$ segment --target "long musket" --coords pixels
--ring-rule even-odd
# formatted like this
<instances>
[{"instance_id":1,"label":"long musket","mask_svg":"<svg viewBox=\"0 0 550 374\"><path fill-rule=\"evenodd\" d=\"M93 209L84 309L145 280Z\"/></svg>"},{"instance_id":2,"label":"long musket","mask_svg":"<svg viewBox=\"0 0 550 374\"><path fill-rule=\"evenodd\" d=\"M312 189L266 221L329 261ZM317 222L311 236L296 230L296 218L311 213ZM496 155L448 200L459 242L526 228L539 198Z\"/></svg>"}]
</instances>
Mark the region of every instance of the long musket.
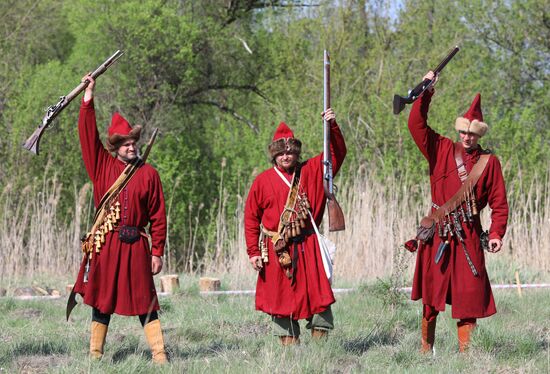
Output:
<instances>
[{"instance_id":1,"label":"long musket","mask_svg":"<svg viewBox=\"0 0 550 374\"><path fill-rule=\"evenodd\" d=\"M92 238L98 227L103 221L108 212L110 204L108 200L115 199L128 183L132 177L137 171L141 165L145 164L158 133L158 128L155 128L144 153L141 157L134 162L129 163L121 175L117 179L111 187L105 194L98 205L98 207L94 219L94 223L90 231ZM66 309L66 320L68 321L72 311L77 304L76 299L76 294L73 287L68 299ZM86 261L84 277L84 282L87 282L91 253L85 253ZM85 239L88 240L89 236Z\"/></svg>"},{"instance_id":2,"label":"long musket","mask_svg":"<svg viewBox=\"0 0 550 374\"><path fill-rule=\"evenodd\" d=\"M68 106L69 103L83 91L85 90L89 83L87 79L86 81L81 83L66 96L61 96L58 102L48 108L45 115L42 120L42 122L29 138L25 142L22 147L37 155L39 154L39 142L45 130L50 127L52 122L63 109ZM122 56L123 52L118 50L94 71L90 74L93 79L95 79L102 74L115 62Z\"/></svg>"},{"instance_id":3,"label":"long musket","mask_svg":"<svg viewBox=\"0 0 550 374\"><path fill-rule=\"evenodd\" d=\"M424 80L414 88L409 91L408 97L403 97L398 95L394 95L393 104L393 113L397 115L404 109L406 104L410 104L417 100L420 95L430 87L434 84L435 78L443 69L447 64L455 55L459 51L459 47L455 46L452 50L440 63L433 71L435 74L434 80L426 79Z\"/></svg>"},{"instance_id":4,"label":"long musket","mask_svg":"<svg viewBox=\"0 0 550 374\"><path fill-rule=\"evenodd\" d=\"M341 231L345 229L345 221L343 212L334 195L333 174L332 155L330 149L330 125L327 120L323 120L324 143L323 150L323 173L324 177L323 181L323 185L327 201L329 220L329 231ZM330 108L330 57L328 51L324 50L324 111Z\"/></svg>"}]
</instances>

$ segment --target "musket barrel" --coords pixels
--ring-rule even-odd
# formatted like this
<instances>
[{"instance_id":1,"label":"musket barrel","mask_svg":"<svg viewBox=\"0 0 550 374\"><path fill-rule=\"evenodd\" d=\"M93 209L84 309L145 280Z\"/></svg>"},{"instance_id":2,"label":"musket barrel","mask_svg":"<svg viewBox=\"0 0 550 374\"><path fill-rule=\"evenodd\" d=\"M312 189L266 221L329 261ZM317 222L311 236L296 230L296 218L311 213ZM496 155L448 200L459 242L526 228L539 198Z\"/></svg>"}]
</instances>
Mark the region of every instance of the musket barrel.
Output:
<instances>
[{"instance_id":1,"label":"musket barrel","mask_svg":"<svg viewBox=\"0 0 550 374\"><path fill-rule=\"evenodd\" d=\"M49 107L46 114L43 118L42 122L29 138L23 143L22 147L37 155L39 154L39 142L43 133L57 115L77 96L88 86L89 82L87 81L82 82L67 95L61 97L58 103ZM103 73L115 62L123 55L122 51L118 50L111 56L94 71L90 74L94 79Z\"/></svg>"},{"instance_id":2,"label":"musket barrel","mask_svg":"<svg viewBox=\"0 0 550 374\"><path fill-rule=\"evenodd\" d=\"M456 47L447 55L443 61L441 61L439 65L435 68L434 73L438 74L438 73L442 71L443 69L447 64L454 56L459 50L459 48L458 46L454 46Z\"/></svg>"},{"instance_id":3,"label":"musket barrel","mask_svg":"<svg viewBox=\"0 0 550 374\"><path fill-rule=\"evenodd\" d=\"M330 195L333 193L332 176L332 161L330 155L330 127L327 121L323 118L323 166L324 184L325 194ZM323 110L325 111L330 108L330 56L327 50L324 50L324 75Z\"/></svg>"}]
</instances>

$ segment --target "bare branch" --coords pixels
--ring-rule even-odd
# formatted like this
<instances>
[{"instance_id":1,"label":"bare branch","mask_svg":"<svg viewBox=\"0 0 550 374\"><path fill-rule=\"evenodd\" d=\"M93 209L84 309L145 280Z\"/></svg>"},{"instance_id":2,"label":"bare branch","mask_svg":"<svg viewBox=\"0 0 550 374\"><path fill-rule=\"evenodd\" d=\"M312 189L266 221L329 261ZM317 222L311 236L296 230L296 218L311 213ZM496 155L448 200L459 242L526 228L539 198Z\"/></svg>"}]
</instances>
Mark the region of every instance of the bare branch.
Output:
<instances>
[{"instance_id":1,"label":"bare branch","mask_svg":"<svg viewBox=\"0 0 550 374\"><path fill-rule=\"evenodd\" d=\"M187 104L194 105L207 105L214 106L224 112L231 114L235 118L240 121L245 123L257 134L259 134L259 128L251 121L238 113L233 109L225 105L215 101L209 100L193 100L187 102Z\"/></svg>"}]
</instances>

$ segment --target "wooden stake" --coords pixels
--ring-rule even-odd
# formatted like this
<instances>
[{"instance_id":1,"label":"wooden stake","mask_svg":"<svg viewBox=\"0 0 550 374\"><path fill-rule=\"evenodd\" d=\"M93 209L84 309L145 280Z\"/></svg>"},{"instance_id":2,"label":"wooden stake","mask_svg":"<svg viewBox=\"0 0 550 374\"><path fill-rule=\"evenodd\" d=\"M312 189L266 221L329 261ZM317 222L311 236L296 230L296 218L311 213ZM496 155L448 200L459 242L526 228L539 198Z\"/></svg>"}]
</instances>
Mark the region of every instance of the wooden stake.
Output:
<instances>
[{"instance_id":1,"label":"wooden stake","mask_svg":"<svg viewBox=\"0 0 550 374\"><path fill-rule=\"evenodd\" d=\"M515 272L515 276L517 288L519 297L522 297L522 290L520 281L519 276L519 272L517 269Z\"/></svg>"}]
</instances>

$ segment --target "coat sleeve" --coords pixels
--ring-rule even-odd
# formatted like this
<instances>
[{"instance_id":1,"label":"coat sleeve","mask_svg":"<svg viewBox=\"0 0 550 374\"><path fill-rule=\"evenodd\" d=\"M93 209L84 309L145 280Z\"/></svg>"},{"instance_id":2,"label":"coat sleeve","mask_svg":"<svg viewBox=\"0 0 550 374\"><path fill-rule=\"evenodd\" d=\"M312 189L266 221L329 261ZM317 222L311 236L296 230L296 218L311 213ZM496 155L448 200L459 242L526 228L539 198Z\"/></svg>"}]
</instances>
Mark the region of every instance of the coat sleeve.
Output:
<instances>
[{"instance_id":1,"label":"coat sleeve","mask_svg":"<svg viewBox=\"0 0 550 374\"><path fill-rule=\"evenodd\" d=\"M491 224L489 232L489 239L502 239L505 234L507 225L509 209L506 194L505 185L500 162L496 157L492 156L493 160L490 177L489 179L491 183L488 187L488 204L491 210Z\"/></svg>"},{"instance_id":2,"label":"coat sleeve","mask_svg":"<svg viewBox=\"0 0 550 374\"><path fill-rule=\"evenodd\" d=\"M263 213L263 211L260 206L261 198L261 192L259 187L258 178L253 183L251 187L246 201L244 214L245 232L245 238L247 247L247 251L249 258L255 256L260 256L261 254L258 243L260 232L260 225Z\"/></svg>"},{"instance_id":3,"label":"coat sleeve","mask_svg":"<svg viewBox=\"0 0 550 374\"><path fill-rule=\"evenodd\" d=\"M333 173L335 176L342 165L347 153L347 149L343 135L336 121L334 121L330 127L331 136L330 137L330 147L332 159L333 169Z\"/></svg>"},{"instance_id":4,"label":"coat sleeve","mask_svg":"<svg viewBox=\"0 0 550 374\"><path fill-rule=\"evenodd\" d=\"M164 195L160 178L156 170L153 170L153 177L151 182L148 209L150 225L150 229L149 229L151 237L152 247L151 251L153 256L163 256L167 232L167 226Z\"/></svg>"},{"instance_id":5,"label":"coat sleeve","mask_svg":"<svg viewBox=\"0 0 550 374\"><path fill-rule=\"evenodd\" d=\"M414 102L409 116L408 127L412 137L420 151L428 161L431 169L435 164L437 159L437 152L440 141L443 138L431 128L427 124L429 107L431 101L432 93L429 91L425 91L419 99Z\"/></svg>"},{"instance_id":6,"label":"coat sleeve","mask_svg":"<svg viewBox=\"0 0 550 374\"><path fill-rule=\"evenodd\" d=\"M87 173L94 184L98 181L101 173L104 167L107 163L110 155L101 142L99 137L99 133L97 129L95 112L93 98L87 102L83 100L80 109L78 124L79 136L82 152L82 156Z\"/></svg>"}]
</instances>

